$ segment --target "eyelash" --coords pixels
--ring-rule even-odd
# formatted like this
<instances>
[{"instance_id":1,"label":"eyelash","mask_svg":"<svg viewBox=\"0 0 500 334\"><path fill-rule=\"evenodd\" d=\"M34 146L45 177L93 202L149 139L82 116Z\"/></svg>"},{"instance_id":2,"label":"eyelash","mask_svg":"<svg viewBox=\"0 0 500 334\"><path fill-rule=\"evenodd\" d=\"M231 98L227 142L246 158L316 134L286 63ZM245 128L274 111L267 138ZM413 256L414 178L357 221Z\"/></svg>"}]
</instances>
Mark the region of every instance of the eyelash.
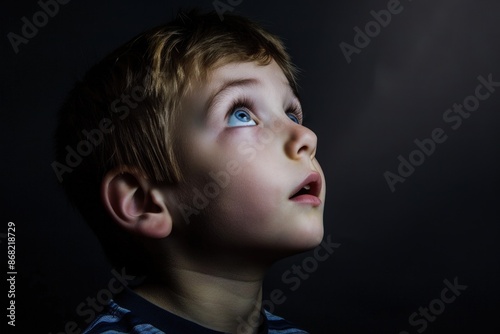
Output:
<instances>
[{"instance_id":1,"label":"eyelash","mask_svg":"<svg viewBox=\"0 0 500 334\"><path fill-rule=\"evenodd\" d=\"M254 105L252 101L249 99L245 97L241 97L243 98L236 99L236 100L232 102L231 106L228 111L227 116L228 116L237 108L241 108L246 109L249 111L254 109Z\"/></svg>"},{"instance_id":2,"label":"eyelash","mask_svg":"<svg viewBox=\"0 0 500 334\"><path fill-rule=\"evenodd\" d=\"M228 111L227 115L230 115L232 111L233 111L237 108L242 108L246 109L250 111L254 109L254 104L249 98L245 97L241 97L232 102L231 106ZM303 122L303 113L301 112L301 108L297 105L294 104L293 106L289 107L286 111L287 114L292 113L297 119L302 126Z\"/></svg>"},{"instance_id":3,"label":"eyelash","mask_svg":"<svg viewBox=\"0 0 500 334\"><path fill-rule=\"evenodd\" d=\"M296 117L299 122L300 125L304 124L303 123L303 113L301 112L301 108L297 105L293 105L285 112L290 113L291 113Z\"/></svg>"}]
</instances>

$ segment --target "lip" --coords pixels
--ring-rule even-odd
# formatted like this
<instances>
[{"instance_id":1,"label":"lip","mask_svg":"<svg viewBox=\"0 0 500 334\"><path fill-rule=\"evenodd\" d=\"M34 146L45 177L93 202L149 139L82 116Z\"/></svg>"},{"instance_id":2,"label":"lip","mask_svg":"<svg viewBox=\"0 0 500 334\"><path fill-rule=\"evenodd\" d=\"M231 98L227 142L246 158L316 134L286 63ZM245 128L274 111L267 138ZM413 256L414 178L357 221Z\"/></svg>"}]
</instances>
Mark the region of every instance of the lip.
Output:
<instances>
[{"instance_id":1,"label":"lip","mask_svg":"<svg viewBox=\"0 0 500 334\"><path fill-rule=\"evenodd\" d=\"M311 172L306 178L300 185L296 187L289 197L289 201L290 200L294 202L306 204L310 204L314 206L319 206L322 202L319 196L321 191L322 185L322 180L320 174L316 172ZM310 185L310 189L307 194L303 194L293 197L296 194L306 185Z\"/></svg>"}]
</instances>

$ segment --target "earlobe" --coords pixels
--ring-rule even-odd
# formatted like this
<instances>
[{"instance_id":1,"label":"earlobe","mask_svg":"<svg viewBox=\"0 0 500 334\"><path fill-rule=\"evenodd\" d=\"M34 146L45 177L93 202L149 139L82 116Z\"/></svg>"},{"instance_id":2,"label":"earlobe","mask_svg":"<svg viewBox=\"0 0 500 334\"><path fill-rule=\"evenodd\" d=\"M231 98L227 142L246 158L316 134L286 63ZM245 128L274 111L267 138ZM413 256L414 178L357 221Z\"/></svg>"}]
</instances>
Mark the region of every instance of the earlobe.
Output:
<instances>
[{"instance_id":1,"label":"earlobe","mask_svg":"<svg viewBox=\"0 0 500 334\"><path fill-rule=\"evenodd\" d=\"M172 217L166 205L164 196L161 191L152 185L140 172L122 167L110 171L104 176L101 186L101 196L106 209L115 222L125 229L131 232L145 237L154 238L163 238L169 235L172 229Z\"/></svg>"}]
</instances>

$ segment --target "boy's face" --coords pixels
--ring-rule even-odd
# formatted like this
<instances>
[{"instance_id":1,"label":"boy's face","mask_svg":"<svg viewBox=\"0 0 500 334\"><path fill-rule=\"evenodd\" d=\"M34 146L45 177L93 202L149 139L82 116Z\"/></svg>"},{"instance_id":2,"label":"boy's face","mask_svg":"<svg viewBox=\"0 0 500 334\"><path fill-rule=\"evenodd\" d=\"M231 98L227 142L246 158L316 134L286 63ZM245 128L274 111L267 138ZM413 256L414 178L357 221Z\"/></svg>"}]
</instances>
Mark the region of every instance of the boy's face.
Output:
<instances>
[{"instance_id":1,"label":"boy's face","mask_svg":"<svg viewBox=\"0 0 500 334\"><path fill-rule=\"evenodd\" d=\"M180 160L185 181L176 194L184 206L180 218L173 224L184 224L180 229L195 235L207 249L232 250L236 253L241 250L269 256L289 254L315 247L323 238L323 214L326 185L322 170L315 157L317 138L313 132L300 124L300 105L280 67L274 62L264 66L253 63L232 63L219 67L211 72L206 82L196 83L188 95L183 99L179 133ZM311 188L304 190L305 195L294 196L305 183Z\"/></svg>"}]
</instances>

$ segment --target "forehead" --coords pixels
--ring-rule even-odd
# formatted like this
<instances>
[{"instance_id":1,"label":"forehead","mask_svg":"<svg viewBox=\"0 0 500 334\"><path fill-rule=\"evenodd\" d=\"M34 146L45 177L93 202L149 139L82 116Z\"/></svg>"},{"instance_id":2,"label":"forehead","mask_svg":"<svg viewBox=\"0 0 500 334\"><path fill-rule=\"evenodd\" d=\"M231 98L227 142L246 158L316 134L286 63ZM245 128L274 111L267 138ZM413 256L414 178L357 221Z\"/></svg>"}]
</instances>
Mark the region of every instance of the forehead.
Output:
<instances>
[{"instance_id":1,"label":"forehead","mask_svg":"<svg viewBox=\"0 0 500 334\"><path fill-rule=\"evenodd\" d=\"M276 62L273 59L269 64L263 65L256 62L234 62L217 67L210 72L207 79L207 84L224 84L224 82L233 81L235 80L254 77L263 81L274 81L272 83L284 85L290 87L289 83L282 70Z\"/></svg>"}]
</instances>

